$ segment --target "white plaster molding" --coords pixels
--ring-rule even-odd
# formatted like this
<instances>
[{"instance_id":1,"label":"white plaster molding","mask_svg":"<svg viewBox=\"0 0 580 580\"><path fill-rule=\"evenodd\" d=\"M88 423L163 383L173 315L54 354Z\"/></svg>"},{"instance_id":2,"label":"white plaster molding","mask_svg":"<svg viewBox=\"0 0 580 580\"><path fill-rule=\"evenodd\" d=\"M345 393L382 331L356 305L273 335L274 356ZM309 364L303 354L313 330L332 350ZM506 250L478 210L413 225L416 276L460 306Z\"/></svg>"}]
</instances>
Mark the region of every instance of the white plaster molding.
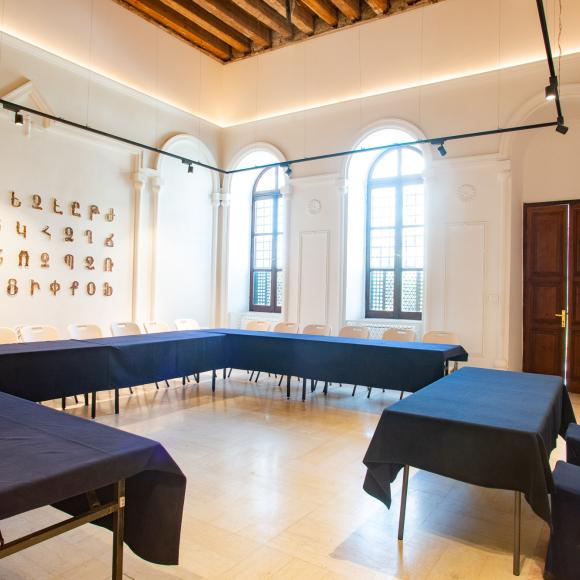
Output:
<instances>
[{"instance_id":1,"label":"white plaster molding","mask_svg":"<svg viewBox=\"0 0 580 580\"><path fill-rule=\"evenodd\" d=\"M473 169L495 167L499 172L511 169L511 161L498 154L483 154L483 155L449 158L434 160L432 164L431 171L423 173L430 178L440 173L447 172L455 172L463 170L469 170Z\"/></svg>"},{"instance_id":2,"label":"white plaster molding","mask_svg":"<svg viewBox=\"0 0 580 580\"><path fill-rule=\"evenodd\" d=\"M218 191L211 192L210 196L212 205L214 208L225 207L229 207L231 200L231 193L227 192Z\"/></svg>"},{"instance_id":3,"label":"white plaster molding","mask_svg":"<svg viewBox=\"0 0 580 580\"><path fill-rule=\"evenodd\" d=\"M33 108L50 115L55 116L54 112L42 95L35 86L32 81L26 80L19 86L11 91L2 95L1 99L23 105L23 101L29 100ZM31 117L28 113L23 112L25 119L25 131L28 136L31 130ZM40 118L39 121L43 129L48 129L54 125L54 121L44 118ZM13 113L9 111L11 115Z\"/></svg>"},{"instance_id":4,"label":"white plaster molding","mask_svg":"<svg viewBox=\"0 0 580 580\"><path fill-rule=\"evenodd\" d=\"M331 173L327 174L320 174L295 178L292 179L293 192L297 189L318 188L325 185L335 186L335 188L339 189L345 185L345 179L338 173Z\"/></svg>"}]
</instances>

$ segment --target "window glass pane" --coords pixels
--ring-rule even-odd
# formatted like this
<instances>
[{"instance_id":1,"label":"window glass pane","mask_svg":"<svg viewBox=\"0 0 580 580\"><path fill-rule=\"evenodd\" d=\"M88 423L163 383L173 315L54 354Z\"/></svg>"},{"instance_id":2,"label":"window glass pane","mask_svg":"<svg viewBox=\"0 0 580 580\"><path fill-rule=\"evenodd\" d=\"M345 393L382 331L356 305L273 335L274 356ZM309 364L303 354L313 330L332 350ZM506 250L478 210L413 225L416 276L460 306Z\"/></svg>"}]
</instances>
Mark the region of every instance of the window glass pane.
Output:
<instances>
[{"instance_id":1,"label":"window glass pane","mask_svg":"<svg viewBox=\"0 0 580 580\"><path fill-rule=\"evenodd\" d=\"M255 236L254 241L254 268L271 268L272 264L272 235L261 235L259 236Z\"/></svg>"},{"instance_id":2,"label":"window glass pane","mask_svg":"<svg viewBox=\"0 0 580 580\"><path fill-rule=\"evenodd\" d=\"M394 310L394 271L370 271L369 303L369 310L378 311L385 311L389 312Z\"/></svg>"},{"instance_id":3,"label":"window glass pane","mask_svg":"<svg viewBox=\"0 0 580 580\"><path fill-rule=\"evenodd\" d=\"M403 225L424 225L424 199L423 194L424 188L423 184L416 184L412 185L406 186L403 189Z\"/></svg>"},{"instance_id":4,"label":"window glass pane","mask_svg":"<svg viewBox=\"0 0 580 580\"><path fill-rule=\"evenodd\" d=\"M423 271L402 271L402 285L401 310L405 312L422 312L423 294Z\"/></svg>"},{"instance_id":5,"label":"window glass pane","mask_svg":"<svg viewBox=\"0 0 580 580\"><path fill-rule=\"evenodd\" d=\"M270 197L265 199L256 199L254 203L254 233L271 233L273 228L273 206L274 200Z\"/></svg>"},{"instance_id":6,"label":"window glass pane","mask_svg":"<svg viewBox=\"0 0 580 580\"><path fill-rule=\"evenodd\" d=\"M396 215L395 211L396 195L395 188L373 188L370 193L371 197L370 221L372 228L381 227L391 227L395 225Z\"/></svg>"},{"instance_id":7,"label":"window glass pane","mask_svg":"<svg viewBox=\"0 0 580 580\"><path fill-rule=\"evenodd\" d=\"M424 243L423 236L423 227L403 227L402 252L402 268L423 268Z\"/></svg>"},{"instance_id":8,"label":"window glass pane","mask_svg":"<svg viewBox=\"0 0 580 580\"><path fill-rule=\"evenodd\" d=\"M282 271L278 269L277 273L276 288L276 307L282 308L284 299L284 276Z\"/></svg>"},{"instance_id":9,"label":"window glass pane","mask_svg":"<svg viewBox=\"0 0 580 580\"><path fill-rule=\"evenodd\" d=\"M381 157L374 167L371 177L373 179L378 178L393 177L398 175L398 157L399 153L397 149L386 153Z\"/></svg>"},{"instance_id":10,"label":"window glass pane","mask_svg":"<svg viewBox=\"0 0 580 580\"><path fill-rule=\"evenodd\" d=\"M421 153L413 149L405 148L401 150L402 159L401 157L401 175L412 175L421 174L424 170L424 159Z\"/></svg>"},{"instance_id":11,"label":"window glass pane","mask_svg":"<svg viewBox=\"0 0 580 580\"><path fill-rule=\"evenodd\" d=\"M394 268L395 256L395 233L394 229L379 229L375 230L371 230L370 247L370 269L387 268Z\"/></svg>"},{"instance_id":12,"label":"window glass pane","mask_svg":"<svg viewBox=\"0 0 580 580\"><path fill-rule=\"evenodd\" d=\"M257 271L253 273L252 304L256 306L270 306L271 294L271 272Z\"/></svg>"},{"instance_id":13,"label":"window glass pane","mask_svg":"<svg viewBox=\"0 0 580 580\"><path fill-rule=\"evenodd\" d=\"M276 184L276 174L277 168L273 168L268 170L261 176L256 184L255 189L256 192L260 192L271 191L277 189Z\"/></svg>"}]
</instances>

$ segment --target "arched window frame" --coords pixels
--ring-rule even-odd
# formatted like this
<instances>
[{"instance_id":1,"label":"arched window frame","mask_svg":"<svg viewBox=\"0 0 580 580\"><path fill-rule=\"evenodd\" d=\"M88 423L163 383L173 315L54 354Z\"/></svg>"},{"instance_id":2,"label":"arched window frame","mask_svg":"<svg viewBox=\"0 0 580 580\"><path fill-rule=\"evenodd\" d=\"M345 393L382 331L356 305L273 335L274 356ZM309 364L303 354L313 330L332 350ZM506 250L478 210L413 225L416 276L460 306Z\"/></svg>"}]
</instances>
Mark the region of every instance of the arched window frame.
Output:
<instances>
[{"instance_id":1,"label":"arched window frame","mask_svg":"<svg viewBox=\"0 0 580 580\"><path fill-rule=\"evenodd\" d=\"M250 281L249 302L249 311L281 313L284 297L284 277L282 268L279 262L279 255L278 248L281 244L281 239L284 234L280 217L282 210L282 198L280 178L280 171L278 167L263 169L256 178L253 186L251 210L252 214L251 223ZM257 232L257 219L256 212L259 202L272 200L272 227L270 232ZM257 303L255 293L255 276L256 272L270 272L270 296L269 304ZM256 243L258 238L268 235L272 236L270 267L256 267ZM258 187L262 178L270 171L274 172L274 188L270 190L258 191Z\"/></svg>"},{"instance_id":2,"label":"arched window frame","mask_svg":"<svg viewBox=\"0 0 580 580\"><path fill-rule=\"evenodd\" d=\"M413 226L403 224L403 191L406 186L424 183L423 172L403 176L401 169L402 154L403 150L410 150L424 157L423 151L419 147L407 146L384 150L370 165L366 181L366 188L365 213L366 219L365 230L365 318L377 318L421 320L424 306L424 291L421 292L422 302L420 311L402 311L402 288L403 272L418 271L422 272L422 284L424 289L424 254L422 267L403 267L403 227L422 227L424 236L424 223ZM395 236L394 261L393 268L371 268L371 238L373 229L380 229L372 227L372 193L374 189L390 187L395 188L395 217L394 224ZM394 271L393 310L379 310L371 308L371 274L375 271ZM397 151L397 175L390 177L373 177L376 167L386 155L392 154Z\"/></svg>"}]
</instances>

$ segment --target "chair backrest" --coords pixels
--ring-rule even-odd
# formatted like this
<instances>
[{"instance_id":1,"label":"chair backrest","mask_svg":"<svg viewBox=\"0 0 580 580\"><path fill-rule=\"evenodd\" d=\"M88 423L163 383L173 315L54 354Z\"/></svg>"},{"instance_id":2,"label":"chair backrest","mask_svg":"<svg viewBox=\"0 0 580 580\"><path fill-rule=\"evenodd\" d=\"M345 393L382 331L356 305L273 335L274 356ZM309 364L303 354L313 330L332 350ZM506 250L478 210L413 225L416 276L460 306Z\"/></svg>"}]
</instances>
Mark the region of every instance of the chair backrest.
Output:
<instances>
[{"instance_id":1,"label":"chair backrest","mask_svg":"<svg viewBox=\"0 0 580 580\"><path fill-rule=\"evenodd\" d=\"M348 325L341 328L339 332L339 337L355 338L368 339L370 335L368 327L364 326Z\"/></svg>"},{"instance_id":2,"label":"chair backrest","mask_svg":"<svg viewBox=\"0 0 580 580\"><path fill-rule=\"evenodd\" d=\"M331 325L310 324L303 327L302 334L312 335L329 336L331 333Z\"/></svg>"},{"instance_id":3,"label":"chair backrest","mask_svg":"<svg viewBox=\"0 0 580 580\"><path fill-rule=\"evenodd\" d=\"M171 330L170 326L167 323L158 321L150 321L148 322L144 322L143 325L147 334L157 333L164 332L170 332Z\"/></svg>"},{"instance_id":4,"label":"chair backrest","mask_svg":"<svg viewBox=\"0 0 580 580\"><path fill-rule=\"evenodd\" d=\"M103 336L101 328L97 325L93 324L70 324L67 329L71 339L79 340L83 340L100 338Z\"/></svg>"},{"instance_id":5,"label":"chair backrest","mask_svg":"<svg viewBox=\"0 0 580 580\"><path fill-rule=\"evenodd\" d=\"M18 337L17 333L13 329L6 327L0 327L0 344L12 344L18 342Z\"/></svg>"},{"instance_id":6,"label":"chair backrest","mask_svg":"<svg viewBox=\"0 0 580 580\"><path fill-rule=\"evenodd\" d=\"M460 344L459 338L457 334L452 332L442 331L430 331L423 335L423 343L444 344Z\"/></svg>"},{"instance_id":7,"label":"chair backrest","mask_svg":"<svg viewBox=\"0 0 580 580\"><path fill-rule=\"evenodd\" d=\"M394 341L409 342L416 342L416 332L410 329L393 328L389 328L383 333L382 338L384 340Z\"/></svg>"},{"instance_id":8,"label":"chair backrest","mask_svg":"<svg viewBox=\"0 0 580 580\"><path fill-rule=\"evenodd\" d=\"M111 323L111 334L114 336L125 336L140 335L141 331L139 327L136 323L132 322L122 322L118 323Z\"/></svg>"},{"instance_id":9,"label":"chair backrest","mask_svg":"<svg viewBox=\"0 0 580 580\"><path fill-rule=\"evenodd\" d=\"M245 326L245 330L256 331L268 331L270 327L270 322L262 320L249 320Z\"/></svg>"},{"instance_id":10,"label":"chair backrest","mask_svg":"<svg viewBox=\"0 0 580 580\"><path fill-rule=\"evenodd\" d=\"M176 319L174 322L177 330L199 330L200 326L198 322L194 319L186 318Z\"/></svg>"},{"instance_id":11,"label":"chair backrest","mask_svg":"<svg viewBox=\"0 0 580 580\"><path fill-rule=\"evenodd\" d=\"M279 322L273 327L273 332L298 334L299 330L299 324L291 322Z\"/></svg>"},{"instance_id":12,"label":"chair backrest","mask_svg":"<svg viewBox=\"0 0 580 580\"><path fill-rule=\"evenodd\" d=\"M59 335L58 331L55 327L46 325L32 325L30 326L24 326L19 329L22 342L29 342L48 341L59 340Z\"/></svg>"}]
</instances>

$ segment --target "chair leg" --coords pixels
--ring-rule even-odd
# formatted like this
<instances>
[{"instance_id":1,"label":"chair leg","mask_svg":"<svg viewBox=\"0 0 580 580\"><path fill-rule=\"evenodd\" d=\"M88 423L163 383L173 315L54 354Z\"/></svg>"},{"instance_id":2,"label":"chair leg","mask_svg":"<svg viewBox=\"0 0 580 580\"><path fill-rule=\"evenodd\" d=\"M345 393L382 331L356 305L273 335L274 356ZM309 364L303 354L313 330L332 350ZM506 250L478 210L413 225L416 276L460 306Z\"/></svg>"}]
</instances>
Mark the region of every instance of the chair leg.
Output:
<instances>
[{"instance_id":1,"label":"chair leg","mask_svg":"<svg viewBox=\"0 0 580 580\"><path fill-rule=\"evenodd\" d=\"M352 393L351 397L352 396L354 396L356 392L357 386L358 385L354 385Z\"/></svg>"},{"instance_id":2,"label":"chair leg","mask_svg":"<svg viewBox=\"0 0 580 580\"><path fill-rule=\"evenodd\" d=\"M328 390L328 388L329 384L327 380L324 385L323 393L326 397Z\"/></svg>"},{"instance_id":3,"label":"chair leg","mask_svg":"<svg viewBox=\"0 0 580 580\"><path fill-rule=\"evenodd\" d=\"M310 384L310 388L312 394L316 389L316 383L315 381L311 379Z\"/></svg>"},{"instance_id":4,"label":"chair leg","mask_svg":"<svg viewBox=\"0 0 580 580\"><path fill-rule=\"evenodd\" d=\"M255 371L252 371L249 379L249 382L252 382L254 374Z\"/></svg>"},{"instance_id":5,"label":"chair leg","mask_svg":"<svg viewBox=\"0 0 580 580\"><path fill-rule=\"evenodd\" d=\"M404 393L404 391L401 391L400 395L400 399L398 400L402 400Z\"/></svg>"},{"instance_id":6,"label":"chair leg","mask_svg":"<svg viewBox=\"0 0 580 580\"><path fill-rule=\"evenodd\" d=\"M61 404L62 410L65 410L66 408L66 397L62 397L61 400Z\"/></svg>"},{"instance_id":7,"label":"chair leg","mask_svg":"<svg viewBox=\"0 0 580 580\"><path fill-rule=\"evenodd\" d=\"M261 372L259 371L256 376L255 383L257 383L260 376Z\"/></svg>"},{"instance_id":8,"label":"chair leg","mask_svg":"<svg viewBox=\"0 0 580 580\"><path fill-rule=\"evenodd\" d=\"M200 373L196 373L195 375L194 373L194 378L197 384L199 384L200 380Z\"/></svg>"},{"instance_id":9,"label":"chair leg","mask_svg":"<svg viewBox=\"0 0 580 580\"><path fill-rule=\"evenodd\" d=\"M280 378L278 385L279 386L281 386L284 376L285 375L281 375Z\"/></svg>"},{"instance_id":10,"label":"chair leg","mask_svg":"<svg viewBox=\"0 0 580 580\"><path fill-rule=\"evenodd\" d=\"M74 395L74 399L76 404L78 404L78 399L77 395Z\"/></svg>"},{"instance_id":11,"label":"chair leg","mask_svg":"<svg viewBox=\"0 0 580 580\"><path fill-rule=\"evenodd\" d=\"M134 394L132 387L129 387L130 394Z\"/></svg>"},{"instance_id":12,"label":"chair leg","mask_svg":"<svg viewBox=\"0 0 580 580\"><path fill-rule=\"evenodd\" d=\"M228 373L227 378L230 378L231 374L232 374L233 368L230 368L229 372Z\"/></svg>"},{"instance_id":13,"label":"chair leg","mask_svg":"<svg viewBox=\"0 0 580 580\"><path fill-rule=\"evenodd\" d=\"M170 385L168 381L169 380L165 380L166 386L168 389L170 386Z\"/></svg>"},{"instance_id":14,"label":"chair leg","mask_svg":"<svg viewBox=\"0 0 580 580\"><path fill-rule=\"evenodd\" d=\"M371 387L368 387L367 399L369 399L371 394Z\"/></svg>"},{"instance_id":15,"label":"chair leg","mask_svg":"<svg viewBox=\"0 0 580 580\"><path fill-rule=\"evenodd\" d=\"M84 402L85 406L88 406L89 404L89 397L88 393L84 393Z\"/></svg>"}]
</instances>

